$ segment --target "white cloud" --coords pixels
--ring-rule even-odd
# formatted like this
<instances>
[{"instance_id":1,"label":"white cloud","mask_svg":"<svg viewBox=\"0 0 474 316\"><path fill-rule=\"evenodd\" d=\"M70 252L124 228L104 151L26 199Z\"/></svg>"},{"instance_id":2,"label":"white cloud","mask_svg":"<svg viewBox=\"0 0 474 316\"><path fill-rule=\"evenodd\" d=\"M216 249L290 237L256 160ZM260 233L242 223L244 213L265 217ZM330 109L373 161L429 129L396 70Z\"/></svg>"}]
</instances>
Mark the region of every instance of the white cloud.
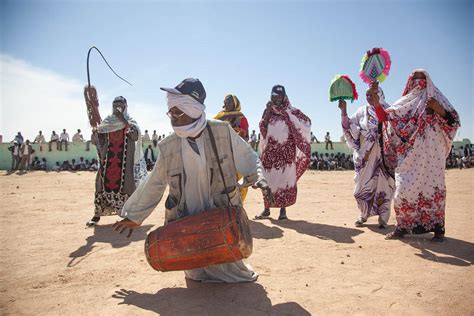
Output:
<instances>
[{"instance_id":1,"label":"white cloud","mask_svg":"<svg viewBox=\"0 0 474 316\"><path fill-rule=\"evenodd\" d=\"M88 139L90 135L87 115L83 95L84 84L74 79L68 78L49 70L36 67L23 61L0 53L0 134L5 142L11 141L19 130L26 139L33 140L40 129L48 141L53 129L59 134L65 127L72 138L77 128L81 129L84 135ZM166 108L141 102L129 105L129 112L137 121L143 130L148 129L151 133L155 128L159 134L166 133L171 130L165 116ZM99 89L100 107L102 118L109 114L110 108L102 105L112 103L108 93Z\"/></svg>"},{"instance_id":2,"label":"white cloud","mask_svg":"<svg viewBox=\"0 0 474 316\"><path fill-rule=\"evenodd\" d=\"M58 133L65 127L70 134L78 128L87 131L88 124L82 92L84 86L77 81L66 78L47 70L35 67L23 61L4 55L0 55L1 104L2 114L0 122L0 132L3 136L4 141L10 141L19 130L25 138L33 140L40 129L48 140L53 129Z\"/></svg>"},{"instance_id":3,"label":"white cloud","mask_svg":"<svg viewBox=\"0 0 474 316\"><path fill-rule=\"evenodd\" d=\"M171 125L166 113L168 109L165 105L159 105L141 102L136 103L130 101L132 99L127 99L129 100L129 112L132 117L137 121L141 129L143 134L145 130L148 130L150 137L155 129L158 135L167 134L172 131Z\"/></svg>"}]
</instances>

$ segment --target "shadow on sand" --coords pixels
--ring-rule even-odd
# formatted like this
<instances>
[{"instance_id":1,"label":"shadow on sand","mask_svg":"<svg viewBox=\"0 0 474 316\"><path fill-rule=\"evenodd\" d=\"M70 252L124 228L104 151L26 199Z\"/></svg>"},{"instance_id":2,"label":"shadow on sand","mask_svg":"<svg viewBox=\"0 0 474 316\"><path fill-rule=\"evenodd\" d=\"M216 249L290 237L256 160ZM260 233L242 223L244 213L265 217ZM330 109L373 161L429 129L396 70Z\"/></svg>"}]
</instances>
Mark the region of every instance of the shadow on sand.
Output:
<instances>
[{"instance_id":1,"label":"shadow on sand","mask_svg":"<svg viewBox=\"0 0 474 316\"><path fill-rule=\"evenodd\" d=\"M371 230L372 232L377 233L383 235L385 235L391 232L395 229L395 225L387 225L387 227L385 228L379 228L379 225L377 224L367 224L365 223L362 228L365 227Z\"/></svg>"},{"instance_id":2,"label":"shadow on sand","mask_svg":"<svg viewBox=\"0 0 474 316\"><path fill-rule=\"evenodd\" d=\"M447 237L447 241L440 243L430 241L434 234L430 233L425 234L413 234L407 235L402 239L398 240L419 250L421 252L416 255L424 259L440 263L461 266L469 266L474 264L474 243L469 242L453 238ZM366 226L371 230L378 233L386 234L394 230L394 226L392 226L388 229L381 230L374 226ZM386 242L395 242L393 239Z\"/></svg>"},{"instance_id":3,"label":"shadow on sand","mask_svg":"<svg viewBox=\"0 0 474 316\"><path fill-rule=\"evenodd\" d=\"M273 305L262 285L255 283L225 284L226 283L202 283L189 280L186 280L186 288L167 288L159 290L157 293L141 293L131 290L122 289L114 293L113 298L123 300L117 304L133 305L145 310L164 315L257 315L272 315L276 314L289 315L310 315L310 313L297 303L290 302Z\"/></svg>"},{"instance_id":4,"label":"shadow on sand","mask_svg":"<svg viewBox=\"0 0 474 316\"><path fill-rule=\"evenodd\" d=\"M281 228L277 227L271 227L264 224L262 222L250 220L250 227L252 235L253 238L260 239L274 239L283 237L283 231Z\"/></svg>"},{"instance_id":5,"label":"shadow on sand","mask_svg":"<svg viewBox=\"0 0 474 316\"><path fill-rule=\"evenodd\" d=\"M279 220L269 219L272 224L285 228L289 229L293 229L299 233L304 234L315 237L325 240L332 240L339 243L353 243L356 241L352 238L364 232L363 230L329 225L309 222L301 220Z\"/></svg>"},{"instance_id":6,"label":"shadow on sand","mask_svg":"<svg viewBox=\"0 0 474 316\"><path fill-rule=\"evenodd\" d=\"M69 257L72 258L68 264L68 268L74 266L78 264L87 257L96 246L97 243L106 243L110 244L114 248L119 248L124 247L134 242L143 241L146 239L148 230L150 230L154 225L147 225L141 226L135 230L130 238L126 238L124 235L120 235L112 230L112 223L107 225L99 225L94 227L94 233L86 238L86 244L81 246L76 250L70 253Z\"/></svg>"}]
</instances>

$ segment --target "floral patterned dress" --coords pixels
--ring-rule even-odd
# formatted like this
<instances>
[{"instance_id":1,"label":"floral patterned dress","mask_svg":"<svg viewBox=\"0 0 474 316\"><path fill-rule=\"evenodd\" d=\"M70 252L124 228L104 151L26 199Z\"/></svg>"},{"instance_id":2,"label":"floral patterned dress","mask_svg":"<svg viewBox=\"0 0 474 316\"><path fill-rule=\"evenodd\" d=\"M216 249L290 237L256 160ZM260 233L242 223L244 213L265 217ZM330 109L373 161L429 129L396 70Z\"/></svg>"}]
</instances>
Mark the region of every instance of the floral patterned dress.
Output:
<instances>
[{"instance_id":1,"label":"floral patterned dress","mask_svg":"<svg viewBox=\"0 0 474 316\"><path fill-rule=\"evenodd\" d=\"M435 86L426 72L420 69L425 75L427 79L417 82L413 78L413 73L409 78L403 97L392 106L386 110L386 120L383 131L384 147L388 163L394 167L395 173L396 189L394 197L394 205L397 221L397 227L409 233L420 233L431 232L444 233L446 192L445 177L445 163L457 130L460 125L459 116L447 99ZM435 113L430 115L426 110L426 102L431 97L435 98L447 113L446 119Z\"/></svg>"},{"instance_id":2,"label":"floral patterned dress","mask_svg":"<svg viewBox=\"0 0 474 316\"><path fill-rule=\"evenodd\" d=\"M264 174L273 195L273 204L264 197L265 208L276 207L281 208L293 205L296 201L297 195L297 181L307 169L310 163L310 159L311 151L310 142L311 120L298 109L292 107L288 101L281 107L272 107L267 126L262 119L260 123L260 131L262 138L260 145L261 147L261 159L264 170Z\"/></svg>"}]
</instances>

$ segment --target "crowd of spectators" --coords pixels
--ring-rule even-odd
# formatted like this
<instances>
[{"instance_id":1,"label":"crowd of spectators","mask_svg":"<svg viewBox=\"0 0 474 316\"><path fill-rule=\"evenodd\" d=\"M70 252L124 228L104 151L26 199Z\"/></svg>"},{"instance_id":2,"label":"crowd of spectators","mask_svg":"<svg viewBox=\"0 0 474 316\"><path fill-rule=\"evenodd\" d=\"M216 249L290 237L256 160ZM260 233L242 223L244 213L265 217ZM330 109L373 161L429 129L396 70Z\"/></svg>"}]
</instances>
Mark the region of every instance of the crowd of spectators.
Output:
<instances>
[{"instance_id":1,"label":"crowd of spectators","mask_svg":"<svg viewBox=\"0 0 474 316\"><path fill-rule=\"evenodd\" d=\"M317 170L354 170L354 166L353 159L352 155L348 155L339 152L335 154L333 153L327 153L323 154L323 153L318 154L318 152L311 153L311 163L308 169Z\"/></svg>"},{"instance_id":2,"label":"crowd of spectators","mask_svg":"<svg viewBox=\"0 0 474 316\"><path fill-rule=\"evenodd\" d=\"M32 148L31 144L39 144L39 150L43 152L43 145L48 144L47 149L52 152L54 144L57 151L68 151L68 144L72 143L84 143L86 146L86 152L90 150L90 140L86 141L83 136L79 128L71 140L65 128L59 136L54 130L48 143L40 130L32 143L27 138L26 142L19 131L13 141L13 145L8 148L11 152L12 156L11 170L47 170L47 165L46 158L41 158L37 156ZM336 154L332 153L321 153L315 152L311 154L311 163L309 169L316 170L354 170L353 156L338 152ZM449 155L446 161L446 168L470 168L472 165L472 144L467 144L456 149L453 146ZM97 171L99 167L96 159L89 160L81 157L77 159L68 160L61 162L57 161L51 170L56 171ZM148 170L152 169L156 160L157 154L154 149L162 139L166 138L166 134L158 135L155 129L150 137L148 130L145 130L142 139L145 147L144 154ZM257 152L260 141L260 133L257 134L254 129L249 137L249 144ZM333 150L333 145L328 131L324 138L326 150ZM321 143L311 131L311 143Z\"/></svg>"},{"instance_id":3,"label":"crowd of spectators","mask_svg":"<svg viewBox=\"0 0 474 316\"><path fill-rule=\"evenodd\" d=\"M58 160L55 164L51 169L51 171L96 171L100 168L96 159L89 160L82 157L81 156L78 160L74 159L72 159L70 163L69 160L66 160L61 163Z\"/></svg>"},{"instance_id":4,"label":"crowd of spectators","mask_svg":"<svg viewBox=\"0 0 474 316\"><path fill-rule=\"evenodd\" d=\"M467 144L456 149L455 149L453 145L447 158L446 163L446 168L448 169L453 168L457 168L461 169L466 168L470 168L472 165L472 157L473 151L472 144Z\"/></svg>"}]
</instances>

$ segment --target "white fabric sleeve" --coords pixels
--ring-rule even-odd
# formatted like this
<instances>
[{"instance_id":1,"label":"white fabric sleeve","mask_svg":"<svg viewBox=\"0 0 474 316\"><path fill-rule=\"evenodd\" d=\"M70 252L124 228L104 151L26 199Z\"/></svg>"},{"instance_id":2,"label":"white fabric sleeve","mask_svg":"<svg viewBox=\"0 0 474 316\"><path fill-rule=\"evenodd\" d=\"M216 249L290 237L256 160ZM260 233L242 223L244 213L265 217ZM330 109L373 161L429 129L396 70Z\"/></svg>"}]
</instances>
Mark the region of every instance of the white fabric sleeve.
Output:
<instances>
[{"instance_id":1,"label":"white fabric sleeve","mask_svg":"<svg viewBox=\"0 0 474 316\"><path fill-rule=\"evenodd\" d=\"M165 162L160 153L160 151L153 169L141 183L124 205L122 212L122 217L125 217L138 224L141 224L153 211L160 201L166 188L167 184L165 169Z\"/></svg>"},{"instance_id":2,"label":"white fabric sleeve","mask_svg":"<svg viewBox=\"0 0 474 316\"><path fill-rule=\"evenodd\" d=\"M359 124L362 114L363 116L364 111L364 107L360 107L352 116L348 117L347 117L349 122L349 126L350 127L346 128L343 127L343 131L348 147L354 150L359 150L360 148L359 137L360 139L360 131L361 129Z\"/></svg>"}]
</instances>

